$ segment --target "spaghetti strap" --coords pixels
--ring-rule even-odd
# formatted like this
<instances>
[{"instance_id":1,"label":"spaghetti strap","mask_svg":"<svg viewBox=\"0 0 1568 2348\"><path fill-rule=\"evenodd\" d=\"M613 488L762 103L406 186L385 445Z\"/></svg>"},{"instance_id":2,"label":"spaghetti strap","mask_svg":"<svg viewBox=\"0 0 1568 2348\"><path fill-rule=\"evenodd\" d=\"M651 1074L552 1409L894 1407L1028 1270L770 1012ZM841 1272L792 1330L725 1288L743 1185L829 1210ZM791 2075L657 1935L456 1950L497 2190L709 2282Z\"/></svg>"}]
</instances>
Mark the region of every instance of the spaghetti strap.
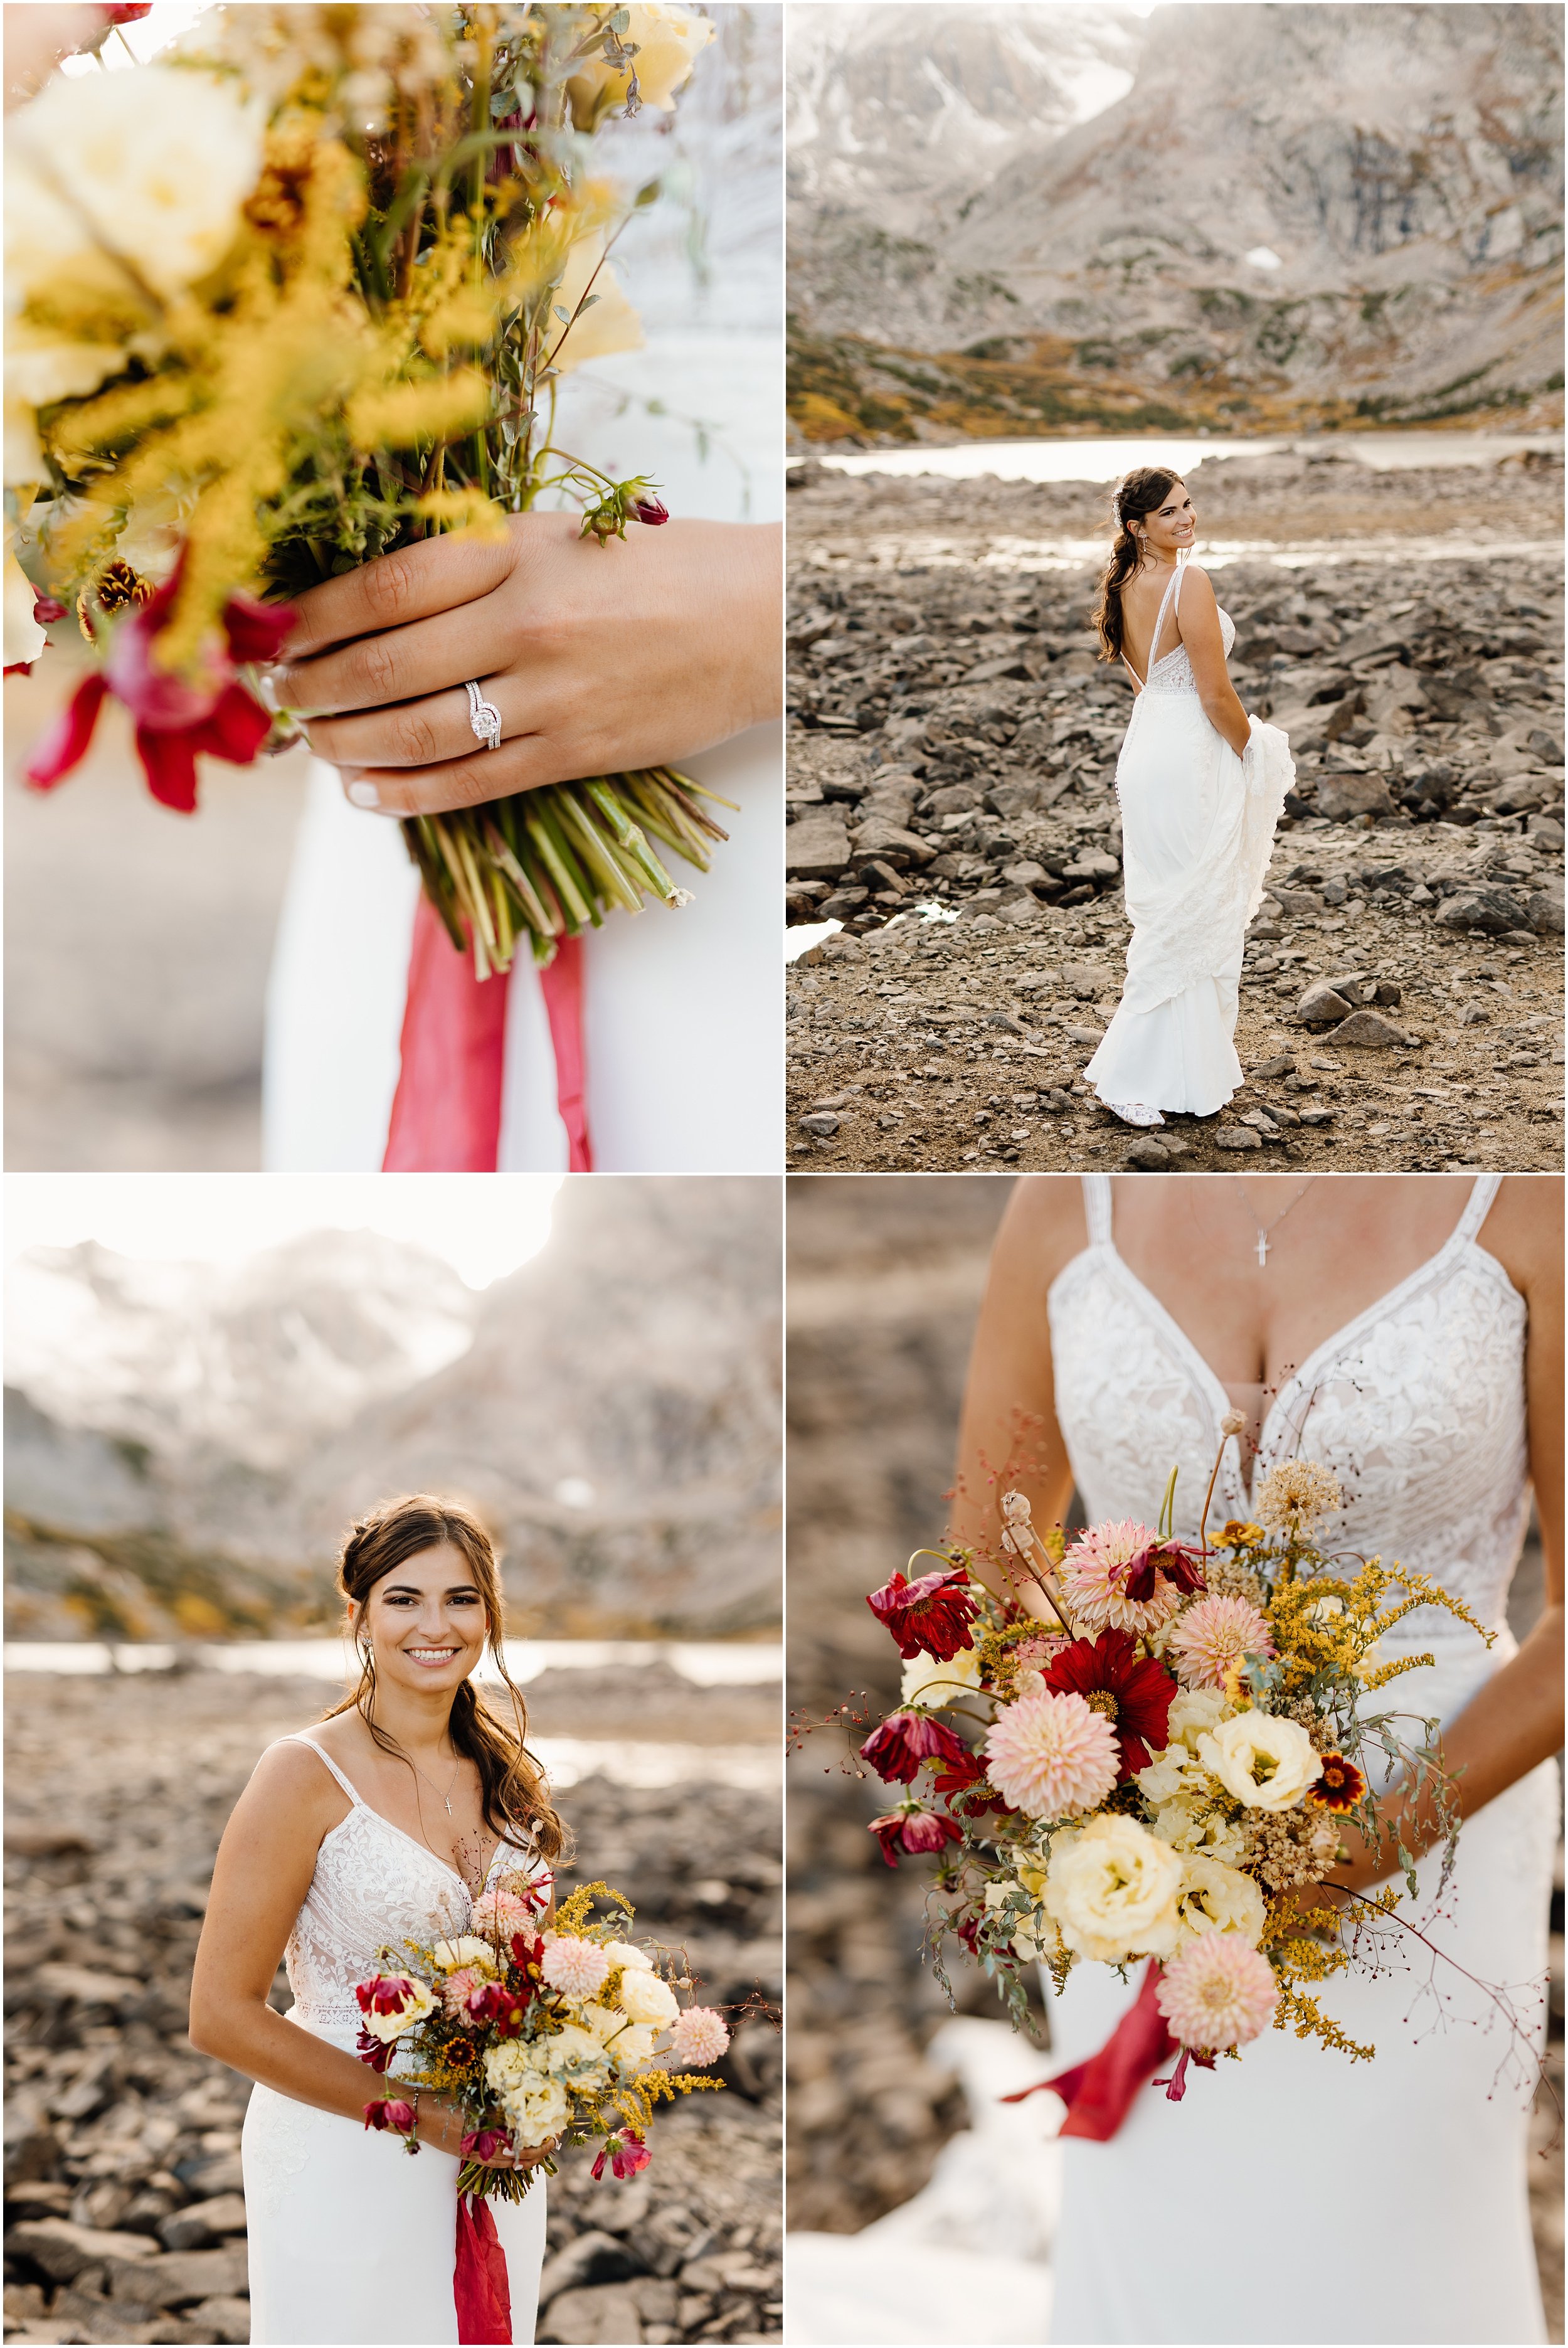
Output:
<instances>
[{"instance_id":1,"label":"spaghetti strap","mask_svg":"<svg viewBox=\"0 0 1568 2348\"><path fill-rule=\"evenodd\" d=\"M1081 1177L1090 1241L1094 1247L1109 1244L1112 1240L1112 1198L1109 1176L1102 1174L1092 1174Z\"/></svg>"},{"instance_id":2,"label":"spaghetti strap","mask_svg":"<svg viewBox=\"0 0 1568 2348\"><path fill-rule=\"evenodd\" d=\"M357 1807L369 1807L328 1753L312 1737L302 1733L293 1733L278 1741L297 1742L309 1747L323 1760L342 1788Z\"/></svg>"},{"instance_id":3,"label":"spaghetti strap","mask_svg":"<svg viewBox=\"0 0 1568 2348\"><path fill-rule=\"evenodd\" d=\"M1167 610L1173 610L1179 616L1179 595L1186 558L1185 553L1179 551L1175 571L1163 599L1151 643L1148 665L1151 675L1161 656L1159 645Z\"/></svg>"},{"instance_id":4,"label":"spaghetti strap","mask_svg":"<svg viewBox=\"0 0 1568 2348\"><path fill-rule=\"evenodd\" d=\"M1494 1200L1501 1184L1501 1177L1495 1174L1483 1174L1476 1178L1464 1210L1453 1234L1453 1244L1475 1240Z\"/></svg>"}]
</instances>

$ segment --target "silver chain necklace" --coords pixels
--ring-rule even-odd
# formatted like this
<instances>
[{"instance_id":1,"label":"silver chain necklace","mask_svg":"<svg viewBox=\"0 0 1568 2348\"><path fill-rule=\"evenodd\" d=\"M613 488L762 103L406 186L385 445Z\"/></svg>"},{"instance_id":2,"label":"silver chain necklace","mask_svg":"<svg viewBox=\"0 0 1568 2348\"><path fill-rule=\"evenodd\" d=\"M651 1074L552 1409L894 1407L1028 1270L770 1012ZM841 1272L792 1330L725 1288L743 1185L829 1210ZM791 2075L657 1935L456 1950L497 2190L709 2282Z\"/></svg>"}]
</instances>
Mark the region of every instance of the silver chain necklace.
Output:
<instances>
[{"instance_id":1,"label":"silver chain necklace","mask_svg":"<svg viewBox=\"0 0 1568 2348\"><path fill-rule=\"evenodd\" d=\"M1245 1190L1238 1178L1232 1177L1232 1180L1239 1194L1256 1231L1256 1253L1259 1269L1266 1269L1271 1233L1306 1195L1317 1178L1308 1178L1301 1189L1266 1226L1259 1222Z\"/></svg>"},{"instance_id":2,"label":"silver chain necklace","mask_svg":"<svg viewBox=\"0 0 1568 2348\"><path fill-rule=\"evenodd\" d=\"M455 1786L456 1776L461 1766L462 1755L456 1756L453 1774L446 1796L441 1796L433 1782L416 1763L413 1763L410 1756L410 1762L417 1776L423 1778L442 1801L448 1818L453 1816L449 1794Z\"/></svg>"}]
</instances>

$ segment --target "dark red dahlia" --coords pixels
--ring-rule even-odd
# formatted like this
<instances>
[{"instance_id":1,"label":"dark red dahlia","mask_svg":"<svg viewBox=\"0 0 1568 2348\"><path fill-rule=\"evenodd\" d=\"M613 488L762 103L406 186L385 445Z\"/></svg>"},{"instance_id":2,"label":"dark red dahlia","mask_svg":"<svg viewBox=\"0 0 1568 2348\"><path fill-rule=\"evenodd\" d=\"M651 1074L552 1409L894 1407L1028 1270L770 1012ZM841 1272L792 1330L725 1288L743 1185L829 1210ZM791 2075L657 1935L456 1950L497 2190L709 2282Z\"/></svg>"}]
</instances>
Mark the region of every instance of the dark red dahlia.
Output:
<instances>
[{"instance_id":1,"label":"dark red dahlia","mask_svg":"<svg viewBox=\"0 0 1568 2348\"><path fill-rule=\"evenodd\" d=\"M1323 1755L1321 1775L1312 1788L1310 1797L1317 1806L1334 1812L1349 1812L1361 1799L1365 1791L1365 1779L1359 1769L1337 1751Z\"/></svg>"},{"instance_id":2,"label":"dark red dahlia","mask_svg":"<svg viewBox=\"0 0 1568 2348\"><path fill-rule=\"evenodd\" d=\"M974 1645L969 1628L979 1609L968 1589L968 1575L961 1568L922 1577L912 1582L897 1571L883 1588L868 1595L866 1603L891 1634L905 1660L923 1651L942 1661L950 1660L958 1651Z\"/></svg>"},{"instance_id":3,"label":"dark red dahlia","mask_svg":"<svg viewBox=\"0 0 1568 2348\"><path fill-rule=\"evenodd\" d=\"M1127 1567L1122 1594L1136 1603L1145 1603L1153 1596L1156 1573L1162 1573L1176 1588L1191 1595L1206 1587L1202 1555L1173 1540L1152 1543L1135 1554Z\"/></svg>"},{"instance_id":4,"label":"dark red dahlia","mask_svg":"<svg viewBox=\"0 0 1568 2348\"><path fill-rule=\"evenodd\" d=\"M1121 1748L1120 1783L1146 1766L1168 1741L1168 1713L1178 1684L1160 1662L1138 1656L1134 1636L1122 1629L1106 1629L1092 1642L1080 1638L1068 1645L1041 1674L1046 1685L1057 1693L1076 1693L1110 1719Z\"/></svg>"},{"instance_id":5,"label":"dark red dahlia","mask_svg":"<svg viewBox=\"0 0 1568 2348\"><path fill-rule=\"evenodd\" d=\"M952 1819L938 1812L909 1807L869 1821L869 1829L876 1838L888 1866L896 1867L899 1851L908 1855L922 1855L941 1850L948 1841L962 1841L961 1830Z\"/></svg>"},{"instance_id":6,"label":"dark red dahlia","mask_svg":"<svg viewBox=\"0 0 1568 2348\"><path fill-rule=\"evenodd\" d=\"M467 2012L477 2025L492 2027L503 2038L517 2035L521 2030L533 1993L531 1987L516 1990L499 1982L487 1982L471 1992L465 2002Z\"/></svg>"},{"instance_id":7,"label":"dark red dahlia","mask_svg":"<svg viewBox=\"0 0 1568 2348\"><path fill-rule=\"evenodd\" d=\"M884 1779L911 1783L920 1767L930 1759L950 1767L968 1758L968 1749L952 1731L928 1716L916 1712L898 1711L886 1718L861 1746L860 1754Z\"/></svg>"}]
</instances>

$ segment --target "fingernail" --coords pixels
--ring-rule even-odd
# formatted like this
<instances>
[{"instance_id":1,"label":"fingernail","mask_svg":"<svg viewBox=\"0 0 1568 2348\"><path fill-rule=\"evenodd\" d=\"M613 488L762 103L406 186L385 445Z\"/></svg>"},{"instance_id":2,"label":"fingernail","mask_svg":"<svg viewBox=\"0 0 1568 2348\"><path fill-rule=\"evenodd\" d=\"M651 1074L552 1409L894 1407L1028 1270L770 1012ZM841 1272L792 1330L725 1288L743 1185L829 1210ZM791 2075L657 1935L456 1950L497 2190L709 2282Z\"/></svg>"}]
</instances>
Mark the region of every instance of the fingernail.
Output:
<instances>
[{"instance_id":1,"label":"fingernail","mask_svg":"<svg viewBox=\"0 0 1568 2348\"><path fill-rule=\"evenodd\" d=\"M361 779L351 779L345 783L346 795L353 805L364 809L379 809L380 798L377 788L371 782Z\"/></svg>"}]
</instances>

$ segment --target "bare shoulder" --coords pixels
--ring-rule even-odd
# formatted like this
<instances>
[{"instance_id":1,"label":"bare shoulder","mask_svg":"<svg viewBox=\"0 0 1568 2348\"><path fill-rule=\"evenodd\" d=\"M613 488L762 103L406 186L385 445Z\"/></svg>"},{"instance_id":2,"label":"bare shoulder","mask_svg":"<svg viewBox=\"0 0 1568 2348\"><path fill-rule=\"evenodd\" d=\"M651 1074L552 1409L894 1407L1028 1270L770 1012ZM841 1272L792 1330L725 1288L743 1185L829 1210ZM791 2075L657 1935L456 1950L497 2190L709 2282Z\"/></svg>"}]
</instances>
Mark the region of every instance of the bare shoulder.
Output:
<instances>
[{"instance_id":1,"label":"bare shoulder","mask_svg":"<svg viewBox=\"0 0 1568 2348\"><path fill-rule=\"evenodd\" d=\"M1081 1179L1071 1175L1042 1175L1021 1178L1015 1186L999 1232L993 1262L993 1277L1002 1269L1010 1276L1048 1289L1066 1263L1086 1245L1088 1236Z\"/></svg>"},{"instance_id":2,"label":"bare shoulder","mask_svg":"<svg viewBox=\"0 0 1568 2348\"><path fill-rule=\"evenodd\" d=\"M319 1756L304 1745L286 1737L266 1747L258 1760L241 1800L251 1805L266 1804L282 1821L324 1831L349 1807L348 1798Z\"/></svg>"},{"instance_id":3,"label":"bare shoulder","mask_svg":"<svg viewBox=\"0 0 1568 2348\"><path fill-rule=\"evenodd\" d=\"M1197 563L1190 560L1184 567L1182 598L1184 605L1190 597L1195 596L1201 603L1213 607L1216 605L1217 600L1213 583L1207 572Z\"/></svg>"},{"instance_id":4,"label":"bare shoulder","mask_svg":"<svg viewBox=\"0 0 1568 2348\"><path fill-rule=\"evenodd\" d=\"M1479 1234L1482 1245L1501 1262L1516 1287L1538 1308L1560 1309L1563 1268L1563 1186L1560 1177L1543 1174L1522 1174L1504 1177Z\"/></svg>"}]
</instances>

